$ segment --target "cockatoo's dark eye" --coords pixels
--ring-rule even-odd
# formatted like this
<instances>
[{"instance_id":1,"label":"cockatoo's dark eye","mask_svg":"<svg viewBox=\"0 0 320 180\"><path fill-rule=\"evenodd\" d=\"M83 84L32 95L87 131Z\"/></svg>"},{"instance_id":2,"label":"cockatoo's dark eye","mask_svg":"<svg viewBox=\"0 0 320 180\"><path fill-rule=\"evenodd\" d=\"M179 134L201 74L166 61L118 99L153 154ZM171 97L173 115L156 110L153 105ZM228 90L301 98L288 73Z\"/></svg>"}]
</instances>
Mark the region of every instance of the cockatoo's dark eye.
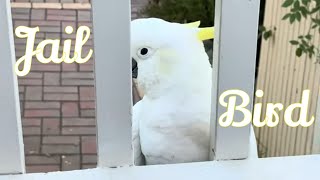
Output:
<instances>
[{"instance_id":1,"label":"cockatoo's dark eye","mask_svg":"<svg viewBox=\"0 0 320 180\"><path fill-rule=\"evenodd\" d=\"M143 47L139 49L138 48L137 54L140 59L146 59L152 55L153 53L153 49L148 47Z\"/></svg>"},{"instance_id":2,"label":"cockatoo's dark eye","mask_svg":"<svg viewBox=\"0 0 320 180\"><path fill-rule=\"evenodd\" d=\"M148 49L146 48L142 48L140 51L141 56L142 55L146 55L148 53Z\"/></svg>"}]
</instances>

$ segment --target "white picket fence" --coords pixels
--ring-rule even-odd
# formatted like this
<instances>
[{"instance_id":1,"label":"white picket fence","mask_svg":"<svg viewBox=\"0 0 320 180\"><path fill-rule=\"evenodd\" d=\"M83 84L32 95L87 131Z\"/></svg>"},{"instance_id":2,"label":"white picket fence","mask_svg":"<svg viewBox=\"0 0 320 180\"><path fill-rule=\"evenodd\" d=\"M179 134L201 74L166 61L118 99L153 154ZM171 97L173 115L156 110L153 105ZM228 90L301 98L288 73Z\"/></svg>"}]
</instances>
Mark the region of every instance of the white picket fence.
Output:
<instances>
[{"instance_id":1,"label":"white picket fence","mask_svg":"<svg viewBox=\"0 0 320 180\"><path fill-rule=\"evenodd\" d=\"M13 70L15 59L10 4L10 0L0 0L0 40L0 123L0 180L13 179L113 179L134 179L138 180L151 179L155 180L159 179L244 179L248 180L263 179L297 179L302 178L315 179L317 165L320 165L320 156L313 156L267 159L258 159L256 149L255 138L250 126L242 128L223 128L217 124L216 120L226 109L216 103L220 94L228 89L240 89L249 94L252 100L254 92L255 63L259 4L260 0L216 0L215 28L216 32L213 70L213 95L212 116L211 161L207 162L156 166L145 166L137 167L133 166L133 156L131 144L131 121L132 107L131 86L130 23L130 0L93 0L92 5L94 36L95 68L97 104L96 115L97 121L98 167L94 169L65 172L60 172L32 174L24 174L25 170L19 104L17 78ZM240 113L235 115L235 120L242 118ZM288 169L295 169L293 174L288 173ZM252 110L252 101L248 108ZM297 167L301 168L300 172Z\"/></svg>"}]
</instances>

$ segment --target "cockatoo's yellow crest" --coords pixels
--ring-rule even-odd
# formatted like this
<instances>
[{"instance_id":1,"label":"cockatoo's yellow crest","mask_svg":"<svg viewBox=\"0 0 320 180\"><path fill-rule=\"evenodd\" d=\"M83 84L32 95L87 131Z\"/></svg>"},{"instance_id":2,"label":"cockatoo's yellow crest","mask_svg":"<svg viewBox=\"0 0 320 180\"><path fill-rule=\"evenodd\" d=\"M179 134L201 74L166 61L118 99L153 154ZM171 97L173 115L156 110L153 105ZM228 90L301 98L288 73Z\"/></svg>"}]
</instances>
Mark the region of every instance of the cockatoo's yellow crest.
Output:
<instances>
[{"instance_id":1,"label":"cockatoo's yellow crest","mask_svg":"<svg viewBox=\"0 0 320 180\"><path fill-rule=\"evenodd\" d=\"M205 28L198 28L201 30L198 32L198 36L199 40L203 40L201 41L212 39L214 38L214 27L207 27Z\"/></svg>"},{"instance_id":2,"label":"cockatoo's yellow crest","mask_svg":"<svg viewBox=\"0 0 320 180\"><path fill-rule=\"evenodd\" d=\"M193 22L185 24L188 27L193 28L197 28L199 29L198 36L199 40L203 41L206 40L213 39L214 37L214 27L198 28L199 27L201 22L199 21L195 21L197 22Z\"/></svg>"}]
</instances>

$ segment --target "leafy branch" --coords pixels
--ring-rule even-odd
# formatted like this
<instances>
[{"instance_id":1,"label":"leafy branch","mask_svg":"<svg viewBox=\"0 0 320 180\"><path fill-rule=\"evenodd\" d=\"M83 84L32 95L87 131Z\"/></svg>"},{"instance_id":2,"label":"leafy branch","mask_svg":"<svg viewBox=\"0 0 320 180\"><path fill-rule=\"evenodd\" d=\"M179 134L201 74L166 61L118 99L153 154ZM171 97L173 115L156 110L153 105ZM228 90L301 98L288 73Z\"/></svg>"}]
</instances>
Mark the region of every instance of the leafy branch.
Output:
<instances>
[{"instance_id":1,"label":"leafy branch","mask_svg":"<svg viewBox=\"0 0 320 180\"><path fill-rule=\"evenodd\" d=\"M296 56L300 57L304 54L311 58L316 55L316 62L320 64L320 47L318 47L313 43L314 39L314 35L311 35L311 31L314 30L320 34L320 0L285 0L282 5L283 8L290 8L290 12L289 12L282 17L282 20L289 21L290 24L302 22L300 21L310 19L310 23L308 31L306 34L299 35L296 39L290 41L290 45L296 46ZM261 33L265 40L268 40L273 34L272 29L268 30L264 27L261 27Z\"/></svg>"},{"instance_id":2,"label":"leafy branch","mask_svg":"<svg viewBox=\"0 0 320 180\"><path fill-rule=\"evenodd\" d=\"M215 1L211 0L149 0L148 4L138 13L141 16L157 17L168 21L175 22L183 23L190 22L201 21L201 26L205 27L209 27L214 25L214 16L213 16L215 8Z\"/></svg>"},{"instance_id":3,"label":"leafy branch","mask_svg":"<svg viewBox=\"0 0 320 180\"><path fill-rule=\"evenodd\" d=\"M263 37L264 40L268 40L269 38L273 36L275 30L276 32L277 28L275 27L272 28L274 29L268 29L264 26L259 26L258 33L258 37L260 37L258 38Z\"/></svg>"}]
</instances>

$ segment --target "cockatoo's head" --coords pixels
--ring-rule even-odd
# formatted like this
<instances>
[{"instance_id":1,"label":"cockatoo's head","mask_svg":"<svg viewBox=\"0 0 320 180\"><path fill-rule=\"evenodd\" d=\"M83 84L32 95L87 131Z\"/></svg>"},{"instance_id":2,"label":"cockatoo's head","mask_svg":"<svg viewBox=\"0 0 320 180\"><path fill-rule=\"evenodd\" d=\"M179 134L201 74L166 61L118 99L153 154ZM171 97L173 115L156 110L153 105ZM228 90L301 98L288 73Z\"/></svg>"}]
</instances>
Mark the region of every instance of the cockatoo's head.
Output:
<instances>
[{"instance_id":1,"label":"cockatoo's head","mask_svg":"<svg viewBox=\"0 0 320 180\"><path fill-rule=\"evenodd\" d=\"M156 18L148 18L146 19L139 19L131 21L131 54L138 64L138 83L146 95L161 91L162 91L186 80L192 76L201 75L211 67L202 41L213 38L213 27L209 28L198 28L200 22L186 24L172 23Z\"/></svg>"}]
</instances>

